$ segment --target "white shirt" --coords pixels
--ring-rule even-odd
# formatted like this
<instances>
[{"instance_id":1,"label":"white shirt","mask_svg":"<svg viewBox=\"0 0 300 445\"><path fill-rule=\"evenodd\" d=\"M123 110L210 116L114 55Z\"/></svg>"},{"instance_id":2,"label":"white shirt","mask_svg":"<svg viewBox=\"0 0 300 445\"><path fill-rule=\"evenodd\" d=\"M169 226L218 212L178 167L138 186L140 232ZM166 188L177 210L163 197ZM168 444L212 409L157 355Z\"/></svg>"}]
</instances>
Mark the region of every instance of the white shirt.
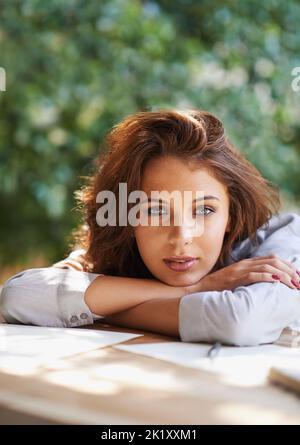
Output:
<instances>
[{"instance_id":1,"label":"white shirt","mask_svg":"<svg viewBox=\"0 0 300 445\"><path fill-rule=\"evenodd\" d=\"M300 326L300 291L279 282L260 282L246 286L240 286L233 290L199 292L185 295L180 299L179 310L179 333L181 341L190 342L208 342L221 341L222 343L242 346L273 342L278 339L283 329L288 326L294 328ZM94 320L102 317L91 312L84 300L84 293L91 282L101 274L82 272L71 269L61 269L53 267L27 269L13 276L5 282L0 297L0 311L8 323L16 323L60 327L73 327L92 324ZM232 251L237 261L256 256L263 256L274 253L291 262L300 270L300 215L293 213L282 213L269 219L269 225L265 224L256 230L259 246L254 246L248 238L240 243L235 244ZM233 264L232 259L226 265ZM75 256L73 251L69 257Z\"/></svg>"}]
</instances>

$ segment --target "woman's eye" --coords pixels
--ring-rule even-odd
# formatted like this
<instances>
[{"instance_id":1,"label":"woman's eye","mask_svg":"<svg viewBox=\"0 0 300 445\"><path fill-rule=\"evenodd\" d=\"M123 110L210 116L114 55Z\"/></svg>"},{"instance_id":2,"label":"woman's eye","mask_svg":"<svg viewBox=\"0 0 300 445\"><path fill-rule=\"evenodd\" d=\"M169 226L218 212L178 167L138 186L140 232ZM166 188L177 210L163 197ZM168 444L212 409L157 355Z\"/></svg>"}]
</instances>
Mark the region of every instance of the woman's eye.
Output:
<instances>
[{"instance_id":1,"label":"woman's eye","mask_svg":"<svg viewBox=\"0 0 300 445\"><path fill-rule=\"evenodd\" d=\"M204 216L202 215L207 216L214 212L214 210L210 208L205 206L202 206L197 208L197 210L201 212L196 214L199 214L197 215ZM148 215L162 215L162 213L160 213L166 209L157 206L155 207L148 208ZM206 213L202 213L201 210L206 210Z\"/></svg>"},{"instance_id":2,"label":"woman's eye","mask_svg":"<svg viewBox=\"0 0 300 445\"><path fill-rule=\"evenodd\" d=\"M159 206L155 207L148 208L148 215L161 215L161 213L159 213L163 210L165 210L161 207L157 207Z\"/></svg>"},{"instance_id":3,"label":"woman's eye","mask_svg":"<svg viewBox=\"0 0 300 445\"><path fill-rule=\"evenodd\" d=\"M210 215L210 214L215 212L214 210L210 208L205 206L200 206L202 207L198 207L197 210L205 210L205 209L209 211L209 213L203 214L204 213L199 213L202 217L202 215L206 216Z\"/></svg>"},{"instance_id":4,"label":"woman's eye","mask_svg":"<svg viewBox=\"0 0 300 445\"><path fill-rule=\"evenodd\" d=\"M202 215L206 216L210 215L210 214L215 212L214 210L210 208L205 206L200 206L202 207L198 207L197 210L199 213L197 212L197 215L204 216ZM161 212L166 210L164 208L157 206L155 207L148 208L148 215L160 215L161 217L162 213ZM205 212L207 213L202 213L203 210L207 211Z\"/></svg>"}]
</instances>

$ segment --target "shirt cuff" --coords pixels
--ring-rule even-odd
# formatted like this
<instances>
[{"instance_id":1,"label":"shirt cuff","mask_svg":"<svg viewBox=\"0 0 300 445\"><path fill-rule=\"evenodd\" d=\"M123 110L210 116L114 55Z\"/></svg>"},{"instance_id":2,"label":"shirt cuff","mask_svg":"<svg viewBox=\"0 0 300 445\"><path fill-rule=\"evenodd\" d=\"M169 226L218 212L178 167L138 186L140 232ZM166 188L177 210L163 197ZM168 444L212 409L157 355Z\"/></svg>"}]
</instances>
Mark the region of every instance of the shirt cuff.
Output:
<instances>
[{"instance_id":1,"label":"shirt cuff","mask_svg":"<svg viewBox=\"0 0 300 445\"><path fill-rule=\"evenodd\" d=\"M84 299L85 292L89 285L98 277L104 275L86 272L82 272L73 270L67 270L63 279L58 285L57 292L57 298L59 309L59 311L66 326L70 327L74 327L89 324L93 324L94 319L104 318L103 316L92 313L89 308Z\"/></svg>"},{"instance_id":2,"label":"shirt cuff","mask_svg":"<svg viewBox=\"0 0 300 445\"><path fill-rule=\"evenodd\" d=\"M181 341L186 342L204 341L208 339L203 314L204 314L203 305L203 299L199 293L184 295L180 300L179 309L179 333Z\"/></svg>"}]
</instances>

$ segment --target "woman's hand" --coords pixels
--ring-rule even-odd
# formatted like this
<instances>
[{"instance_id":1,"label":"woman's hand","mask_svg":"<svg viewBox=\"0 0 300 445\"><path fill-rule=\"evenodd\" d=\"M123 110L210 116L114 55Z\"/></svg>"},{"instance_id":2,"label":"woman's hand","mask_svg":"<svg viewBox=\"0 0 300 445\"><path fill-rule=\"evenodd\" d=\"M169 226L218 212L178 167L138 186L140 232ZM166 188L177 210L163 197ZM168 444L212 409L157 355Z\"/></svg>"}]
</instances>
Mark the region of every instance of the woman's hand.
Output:
<instances>
[{"instance_id":1,"label":"woman's hand","mask_svg":"<svg viewBox=\"0 0 300 445\"><path fill-rule=\"evenodd\" d=\"M259 282L273 282L280 281L293 289L300 289L299 281L300 277L294 265L288 261L281 258L277 254L272 254L267 256L248 258L232 264L205 276L195 286L195 292L233 290L240 286L245 286ZM298 286L294 285L292 281L293 279Z\"/></svg>"},{"instance_id":2,"label":"woman's hand","mask_svg":"<svg viewBox=\"0 0 300 445\"><path fill-rule=\"evenodd\" d=\"M55 263L50 267L54 267L66 269L74 269L80 271L84 271L83 262L84 262L83 255L78 255L78 256L71 258L67 258L56 263Z\"/></svg>"}]
</instances>

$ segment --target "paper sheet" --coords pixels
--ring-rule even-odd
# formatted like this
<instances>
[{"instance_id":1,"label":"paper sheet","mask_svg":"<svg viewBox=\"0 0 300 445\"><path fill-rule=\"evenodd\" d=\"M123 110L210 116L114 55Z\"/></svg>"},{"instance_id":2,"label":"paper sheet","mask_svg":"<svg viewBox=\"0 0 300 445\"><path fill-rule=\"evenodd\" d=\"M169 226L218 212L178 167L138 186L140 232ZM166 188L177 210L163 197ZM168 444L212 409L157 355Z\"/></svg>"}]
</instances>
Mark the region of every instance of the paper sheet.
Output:
<instances>
[{"instance_id":1,"label":"paper sheet","mask_svg":"<svg viewBox=\"0 0 300 445\"><path fill-rule=\"evenodd\" d=\"M20 366L23 371L31 369L33 365L44 365L56 359L91 350L101 348L141 336L141 334L136 334L122 333L104 330L102 331L90 329L62 328L46 327L12 324L0 324L0 370L7 371L17 370Z\"/></svg>"},{"instance_id":2,"label":"paper sheet","mask_svg":"<svg viewBox=\"0 0 300 445\"><path fill-rule=\"evenodd\" d=\"M300 369L300 348L291 348L269 344L254 346L243 347L223 345L215 358L212 359L205 356L212 345L202 343L168 342L162 343L154 343L127 345L116 345L114 348L148 356L185 366L211 372L223 377L223 380L228 383L240 386L259 385L265 383L270 367L276 365L283 365L291 369Z\"/></svg>"}]
</instances>

